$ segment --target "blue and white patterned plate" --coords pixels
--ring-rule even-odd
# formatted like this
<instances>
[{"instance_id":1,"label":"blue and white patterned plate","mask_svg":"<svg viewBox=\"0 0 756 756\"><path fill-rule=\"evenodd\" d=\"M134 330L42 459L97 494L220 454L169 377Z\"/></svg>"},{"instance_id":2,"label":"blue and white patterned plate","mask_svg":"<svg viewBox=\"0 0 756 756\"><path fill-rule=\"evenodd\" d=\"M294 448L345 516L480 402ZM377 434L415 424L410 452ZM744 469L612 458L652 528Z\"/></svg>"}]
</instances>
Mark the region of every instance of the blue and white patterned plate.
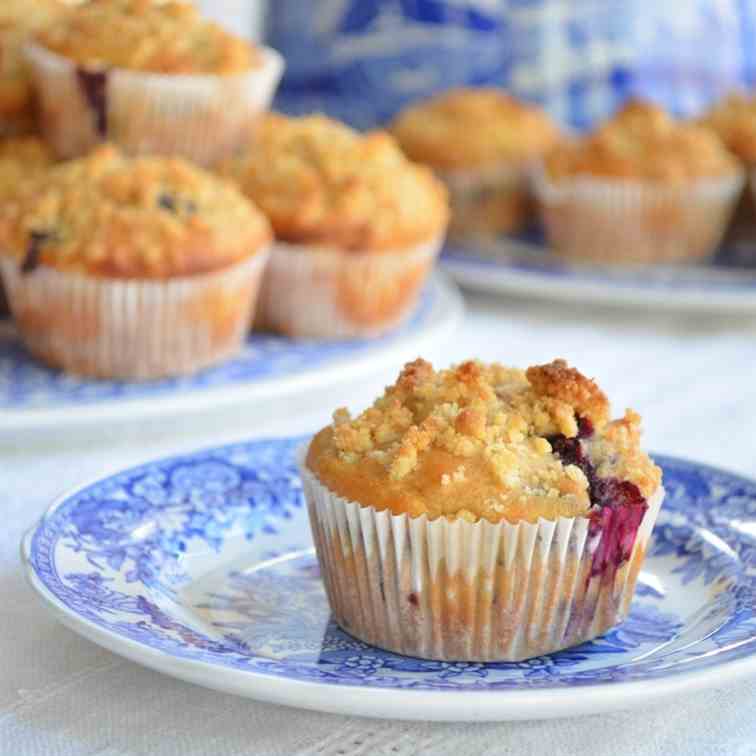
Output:
<instances>
[{"instance_id":1,"label":"blue and white patterned plate","mask_svg":"<svg viewBox=\"0 0 756 756\"><path fill-rule=\"evenodd\" d=\"M566 651L520 663L443 663L398 656L354 640L331 621L313 550L293 454L300 439L241 443L149 463L89 484L58 500L21 545L30 582L61 621L82 635L123 656L176 677L227 692L308 708L359 715L444 720L497 720L552 717L606 711L719 684L756 672L756 483L726 472L662 456L667 496L627 622L600 639Z\"/></svg>"},{"instance_id":2,"label":"blue and white patterned plate","mask_svg":"<svg viewBox=\"0 0 756 756\"><path fill-rule=\"evenodd\" d=\"M252 334L242 352L236 357L217 367L186 378L137 383L78 379L47 368L31 358L23 348L11 324L0 321L0 434L100 422L130 421L180 412L186 413L245 403L264 402L290 397L293 393L365 377L380 367L410 359L451 334L461 320L464 305L455 286L439 273L431 280L413 317L400 329L379 339L335 342L298 341L264 334Z\"/></svg>"},{"instance_id":3,"label":"blue and white patterned plate","mask_svg":"<svg viewBox=\"0 0 756 756\"><path fill-rule=\"evenodd\" d=\"M474 248L447 247L442 257L443 268L463 286L496 294L514 294L565 301L630 306L652 306L659 309L756 315L756 245L741 242L722 247L710 263L694 265L617 267L573 264L561 261L548 251L541 230L535 229L514 237L502 237L498 240L476 242Z\"/></svg>"}]
</instances>

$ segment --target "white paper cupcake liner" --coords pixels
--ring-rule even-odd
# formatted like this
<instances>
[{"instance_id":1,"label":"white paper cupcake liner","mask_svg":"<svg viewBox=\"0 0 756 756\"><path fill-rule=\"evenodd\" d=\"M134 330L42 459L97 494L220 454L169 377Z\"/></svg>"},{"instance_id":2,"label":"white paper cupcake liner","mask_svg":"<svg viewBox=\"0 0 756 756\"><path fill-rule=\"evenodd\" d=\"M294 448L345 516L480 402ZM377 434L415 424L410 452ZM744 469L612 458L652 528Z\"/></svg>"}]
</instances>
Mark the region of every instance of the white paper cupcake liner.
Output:
<instances>
[{"instance_id":1,"label":"white paper cupcake liner","mask_svg":"<svg viewBox=\"0 0 756 756\"><path fill-rule=\"evenodd\" d=\"M741 174L721 178L701 179L684 186L657 186L639 181L602 179L582 176L553 183L543 171L538 171L534 183L542 218L550 245L556 253L568 259L608 263L665 263L698 261L708 258L722 240L744 182Z\"/></svg>"},{"instance_id":2,"label":"white paper cupcake liner","mask_svg":"<svg viewBox=\"0 0 756 756\"><path fill-rule=\"evenodd\" d=\"M131 155L150 154L179 155L208 166L227 156L246 141L256 116L268 109L284 70L284 59L271 48L262 48L263 65L247 73L225 76L215 75L171 75L147 73L118 69L89 70L38 45L32 44L25 49L40 104L40 129L58 157L67 159L86 154L101 141L110 141Z\"/></svg>"},{"instance_id":3,"label":"white paper cupcake liner","mask_svg":"<svg viewBox=\"0 0 756 756\"><path fill-rule=\"evenodd\" d=\"M22 273L16 260L2 259L0 265L12 314L26 348L45 363L70 373L99 378L139 380L189 374L230 357L239 350L248 331L252 312L268 255L268 251L259 251L251 258L221 271L165 281L107 279L60 271L41 265L31 273Z\"/></svg>"},{"instance_id":4,"label":"white paper cupcake liner","mask_svg":"<svg viewBox=\"0 0 756 756\"><path fill-rule=\"evenodd\" d=\"M442 236L407 249L366 253L279 242L274 244L262 288L256 322L256 326L282 333L294 338L345 339L377 336L400 325L412 313L443 242Z\"/></svg>"},{"instance_id":5,"label":"white paper cupcake liner","mask_svg":"<svg viewBox=\"0 0 756 756\"><path fill-rule=\"evenodd\" d=\"M449 234L453 240L463 240L482 235L488 236L514 232L526 225L533 217L535 208L529 178L531 164L515 165L496 165L488 168L441 172L437 174L445 184L449 192L452 213Z\"/></svg>"},{"instance_id":6,"label":"white paper cupcake liner","mask_svg":"<svg viewBox=\"0 0 756 756\"><path fill-rule=\"evenodd\" d=\"M477 522L397 515L348 501L329 491L305 465L307 448L300 450L298 460L321 572L334 618L341 627L360 640L399 654L446 661L519 661L573 646L597 637L623 620L628 613L650 536L664 496L662 488L650 499L627 560L600 570L601 555L609 537L628 539L613 512L602 530L594 528L586 516L533 523Z\"/></svg>"}]
</instances>

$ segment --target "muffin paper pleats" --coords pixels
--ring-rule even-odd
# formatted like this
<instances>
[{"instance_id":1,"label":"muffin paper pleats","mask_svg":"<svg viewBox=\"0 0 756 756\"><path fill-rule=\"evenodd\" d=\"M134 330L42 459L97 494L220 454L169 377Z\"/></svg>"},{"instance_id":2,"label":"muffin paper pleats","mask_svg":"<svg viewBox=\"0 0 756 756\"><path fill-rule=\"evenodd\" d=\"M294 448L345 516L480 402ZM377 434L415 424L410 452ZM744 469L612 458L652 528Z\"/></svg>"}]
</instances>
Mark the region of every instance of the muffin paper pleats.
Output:
<instances>
[{"instance_id":1,"label":"muffin paper pleats","mask_svg":"<svg viewBox=\"0 0 756 756\"><path fill-rule=\"evenodd\" d=\"M323 486L305 464L306 446L298 457L320 567L332 611L339 625L360 640L400 654L447 661L517 661L557 651L595 638L623 620L628 612L647 546L664 494L661 488L650 498L628 560L596 570L594 558L606 533L593 527L589 516L517 523L439 519L429 521L425 515L415 518L378 510L341 498Z\"/></svg>"},{"instance_id":2,"label":"muffin paper pleats","mask_svg":"<svg viewBox=\"0 0 756 756\"><path fill-rule=\"evenodd\" d=\"M274 243L261 294L256 324L296 338L338 339L377 336L398 326L411 314L443 243L442 236L411 248L371 253L351 252L314 246Z\"/></svg>"},{"instance_id":3,"label":"muffin paper pleats","mask_svg":"<svg viewBox=\"0 0 756 756\"><path fill-rule=\"evenodd\" d=\"M84 154L106 138L131 155L150 154L180 155L208 166L229 155L247 140L256 116L268 109L285 67L283 58L271 48L262 49L263 65L246 73L230 75L171 75L114 69L88 70L36 44L26 47L26 54L38 92L40 104L40 127L59 158L72 158ZM96 76L98 80L97 92L84 84Z\"/></svg>"},{"instance_id":4,"label":"muffin paper pleats","mask_svg":"<svg viewBox=\"0 0 756 756\"><path fill-rule=\"evenodd\" d=\"M100 278L59 271L48 266L41 266L25 274L15 260L0 259L0 266L10 307L26 348L45 363L75 374L97 377L131 379L152 379L190 373L230 357L239 350L246 336L268 256L268 250L261 250L248 260L217 272L167 280L124 280Z\"/></svg>"}]
</instances>

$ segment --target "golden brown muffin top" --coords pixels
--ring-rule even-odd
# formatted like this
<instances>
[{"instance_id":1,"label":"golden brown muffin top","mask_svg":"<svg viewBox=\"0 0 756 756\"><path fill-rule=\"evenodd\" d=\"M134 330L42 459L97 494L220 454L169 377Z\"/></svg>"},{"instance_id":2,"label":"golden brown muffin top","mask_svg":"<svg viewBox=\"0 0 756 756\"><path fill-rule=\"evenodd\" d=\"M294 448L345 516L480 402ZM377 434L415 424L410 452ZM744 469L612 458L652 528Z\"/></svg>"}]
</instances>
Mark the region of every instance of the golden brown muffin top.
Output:
<instances>
[{"instance_id":1,"label":"golden brown muffin top","mask_svg":"<svg viewBox=\"0 0 756 756\"><path fill-rule=\"evenodd\" d=\"M235 180L269 217L278 238L287 242L326 245L364 252L393 250L428 241L443 234L448 220L448 202L446 190L429 169L409 162L388 133L379 131L362 134L335 120L319 115L295 119L272 113L261 120L249 148L240 156L221 165L219 171Z\"/></svg>"},{"instance_id":2,"label":"golden brown muffin top","mask_svg":"<svg viewBox=\"0 0 756 756\"><path fill-rule=\"evenodd\" d=\"M405 152L411 159L430 165L439 171L452 171L526 162L541 156L557 142L560 133L547 114L539 108L519 101L500 90L492 88L462 89L453 90L411 106L400 113L390 128Z\"/></svg>"},{"instance_id":3,"label":"golden brown muffin top","mask_svg":"<svg viewBox=\"0 0 756 756\"><path fill-rule=\"evenodd\" d=\"M583 138L558 145L546 158L546 169L551 178L558 180L583 175L627 179L640 179L666 184L680 184L692 179L721 177L735 175L739 170L737 163L714 132L707 128L677 121L656 105L633 100L594 132Z\"/></svg>"},{"instance_id":4,"label":"golden brown muffin top","mask_svg":"<svg viewBox=\"0 0 756 756\"><path fill-rule=\"evenodd\" d=\"M736 156L749 165L756 164L756 96L739 93L733 93L712 108L701 120L701 124L713 129L727 146Z\"/></svg>"},{"instance_id":5,"label":"golden brown muffin top","mask_svg":"<svg viewBox=\"0 0 756 756\"><path fill-rule=\"evenodd\" d=\"M30 84L22 52L24 45L32 34L44 28L62 15L66 7L58 0L3 0L0 4L0 107L0 112L9 111L25 107L30 96Z\"/></svg>"},{"instance_id":6,"label":"golden brown muffin top","mask_svg":"<svg viewBox=\"0 0 756 756\"><path fill-rule=\"evenodd\" d=\"M96 67L113 67L165 74L234 74L248 71L261 65L261 54L246 41L233 35L217 24L203 18L189 2L169 2L159 3L154 0L90 0L69 9L62 21L43 30L35 37L46 48L82 65Z\"/></svg>"},{"instance_id":7,"label":"golden brown muffin top","mask_svg":"<svg viewBox=\"0 0 756 756\"><path fill-rule=\"evenodd\" d=\"M639 497L649 498L660 486L661 472L640 448L640 417L629 409L622 419L611 421L608 400L596 384L560 360L523 371L494 364L469 361L447 370L435 371L429 363L419 360L406 365L397 382L367 410L354 419L343 409L334 413L334 422L316 435L309 449L307 465L327 488L350 500L398 514L459 517L472 521L483 518L493 522L546 519L584 515L600 504L600 480L628 483ZM578 447L583 460L579 465L572 459Z\"/></svg>"},{"instance_id":8,"label":"golden brown muffin top","mask_svg":"<svg viewBox=\"0 0 756 756\"><path fill-rule=\"evenodd\" d=\"M46 171L53 164L53 157L51 152L44 142L34 137L21 137L0 140L0 201L14 198L23 182Z\"/></svg>"},{"instance_id":9,"label":"golden brown muffin top","mask_svg":"<svg viewBox=\"0 0 756 756\"><path fill-rule=\"evenodd\" d=\"M55 166L38 179L25 181L15 198L0 209L0 248L27 269L41 263L58 269L114 278L162 278L186 276L217 270L253 255L270 240L270 228L261 213L232 185L180 159L151 157L129 159L107 144L86 157Z\"/></svg>"}]
</instances>

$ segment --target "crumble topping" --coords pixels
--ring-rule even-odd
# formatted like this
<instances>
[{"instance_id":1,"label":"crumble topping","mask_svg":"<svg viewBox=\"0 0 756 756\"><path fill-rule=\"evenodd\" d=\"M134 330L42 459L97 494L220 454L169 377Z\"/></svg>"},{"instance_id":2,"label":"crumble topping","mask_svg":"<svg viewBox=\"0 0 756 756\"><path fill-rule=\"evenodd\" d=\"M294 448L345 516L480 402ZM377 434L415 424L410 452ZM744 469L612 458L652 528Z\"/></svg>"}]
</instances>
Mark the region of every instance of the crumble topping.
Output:
<instances>
[{"instance_id":1,"label":"crumble topping","mask_svg":"<svg viewBox=\"0 0 756 756\"><path fill-rule=\"evenodd\" d=\"M554 145L558 138L558 130L546 113L539 108L517 100L500 89L490 88L459 88L415 104L404 110L393 122L391 129L405 152L410 158L430 165L437 169L449 171L489 167L496 164L527 161L538 157Z\"/></svg>"},{"instance_id":2,"label":"crumble topping","mask_svg":"<svg viewBox=\"0 0 756 756\"><path fill-rule=\"evenodd\" d=\"M148 0L89 0L70 9L59 23L48 27L38 34L37 40L51 51L84 65L112 67L166 74L236 74L260 67L261 54L244 40L229 33L219 25L203 18L192 3Z\"/></svg>"},{"instance_id":3,"label":"crumble topping","mask_svg":"<svg viewBox=\"0 0 756 756\"><path fill-rule=\"evenodd\" d=\"M270 230L264 217L233 185L178 158L149 157L129 158L107 144L83 158L56 165L20 183L15 194L0 207L0 244L2 252L22 262L30 270L40 262L59 269L120 278L160 278L210 272L249 257L270 239Z\"/></svg>"},{"instance_id":4,"label":"crumble topping","mask_svg":"<svg viewBox=\"0 0 756 756\"><path fill-rule=\"evenodd\" d=\"M260 119L248 149L239 156L223 162L219 167L221 173L237 181L245 193L259 205L270 219L277 236L284 241L332 245L343 249L364 252L389 250L430 241L444 232L448 218L448 203L445 189L428 168L414 164L406 159L393 138L387 132L377 131L362 134L335 120L319 115L292 119L278 114L270 114Z\"/></svg>"},{"instance_id":5,"label":"crumble topping","mask_svg":"<svg viewBox=\"0 0 756 756\"><path fill-rule=\"evenodd\" d=\"M677 121L658 106L640 101L631 101L608 121L586 137L560 144L546 157L546 168L549 175L556 180L582 175L647 180L662 183L677 184L698 178L713 178L738 174L738 164L714 131L703 126Z\"/></svg>"},{"instance_id":6,"label":"crumble topping","mask_svg":"<svg viewBox=\"0 0 756 756\"><path fill-rule=\"evenodd\" d=\"M609 402L597 384L560 360L524 371L470 360L450 369L437 371L422 359L407 364L396 382L369 408L353 419L343 408L334 414L334 422L314 438L307 462L327 487L348 498L399 513L484 517L491 520L570 516L590 511L592 483L578 464L563 458L552 446L561 439L575 439L599 477L616 478L636 485L644 497L650 495L660 484L660 471L640 448L640 417L629 410L621 420L609 421Z\"/></svg>"},{"instance_id":7,"label":"crumble topping","mask_svg":"<svg viewBox=\"0 0 756 756\"><path fill-rule=\"evenodd\" d=\"M714 130L733 153L749 165L756 163L756 97L747 95L743 93L733 93L715 106L701 120L701 124L709 127Z\"/></svg>"}]
</instances>

